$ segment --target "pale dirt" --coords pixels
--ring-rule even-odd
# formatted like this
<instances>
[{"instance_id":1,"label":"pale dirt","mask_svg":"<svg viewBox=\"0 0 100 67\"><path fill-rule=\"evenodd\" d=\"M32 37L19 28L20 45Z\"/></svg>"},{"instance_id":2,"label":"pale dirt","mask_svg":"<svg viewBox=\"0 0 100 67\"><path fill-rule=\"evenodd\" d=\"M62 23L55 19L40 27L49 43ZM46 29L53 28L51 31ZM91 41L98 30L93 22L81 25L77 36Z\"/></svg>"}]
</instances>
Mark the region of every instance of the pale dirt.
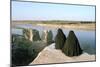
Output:
<instances>
[{"instance_id":1,"label":"pale dirt","mask_svg":"<svg viewBox=\"0 0 100 67\"><path fill-rule=\"evenodd\" d=\"M31 64L30 62L30 65L35 64L42 64L53 63L57 63L70 62L75 62L88 61L95 61L95 55L89 55L88 53L84 53L79 56L71 57L66 56L65 54L60 51L62 50L58 50L54 49L54 47L49 46L47 47L39 53L39 54L34 61L33 60ZM54 44L53 43L53 45L54 45Z\"/></svg>"},{"instance_id":2,"label":"pale dirt","mask_svg":"<svg viewBox=\"0 0 100 67\"><path fill-rule=\"evenodd\" d=\"M84 30L95 30L96 26L96 25L97 24L93 23L88 24L90 23L84 24L79 23L75 24L66 24L68 23L64 24L47 24L39 23L37 24L31 24L34 26L43 26L49 28L60 28L73 29L77 29L81 30L79 29ZM18 24L19 25L28 24L30 23L18 22L13 22L11 25L12 28L16 28Z\"/></svg>"},{"instance_id":3,"label":"pale dirt","mask_svg":"<svg viewBox=\"0 0 100 67\"><path fill-rule=\"evenodd\" d=\"M77 29L90 30L95 30L95 23L90 23L92 24L60 24L62 25L58 24L37 24L38 26L42 26L52 28L60 28L73 29Z\"/></svg>"}]
</instances>

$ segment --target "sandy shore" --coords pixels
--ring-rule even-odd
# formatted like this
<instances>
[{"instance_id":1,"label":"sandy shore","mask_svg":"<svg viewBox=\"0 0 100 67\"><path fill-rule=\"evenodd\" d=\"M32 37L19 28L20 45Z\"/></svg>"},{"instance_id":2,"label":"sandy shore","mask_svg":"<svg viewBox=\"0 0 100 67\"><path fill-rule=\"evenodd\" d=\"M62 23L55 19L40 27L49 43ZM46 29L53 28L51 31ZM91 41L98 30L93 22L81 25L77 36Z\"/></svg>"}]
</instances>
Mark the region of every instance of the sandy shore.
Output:
<instances>
[{"instance_id":1,"label":"sandy shore","mask_svg":"<svg viewBox=\"0 0 100 67\"><path fill-rule=\"evenodd\" d=\"M38 26L42 26L52 28L60 28L73 29L77 29L90 30L95 30L95 24L93 23L91 24L60 24L62 25L58 24L37 24Z\"/></svg>"},{"instance_id":2,"label":"sandy shore","mask_svg":"<svg viewBox=\"0 0 100 67\"><path fill-rule=\"evenodd\" d=\"M66 56L64 53L63 54L61 50L58 50L54 49L54 45L56 44L53 44L51 45L47 47L39 53L35 60L31 63L30 64L30 65L37 64L42 64L53 63L57 63L70 62L74 62L87 61L95 61L95 55L89 55L88 53L84 53L79 56L71 57ZM53 48L52 46L53 45Z\"/></svg>"},{"instance_id":3,"label":"sandy shore","mask_svg":"<svg viewBox=\"0 0 100 67\"><path fill-rule=\"evenodd\" d=\"M95 23L86 23L80 24L82 23L78 23L74 24L76 23L69 24L65 23L67 24L49 24L51 23L46 24L42 23L35 23L37 24L32 23L34 24L30 23L34 26L41 26L51 28L60 28L73 29L77 29L81 30L79 29L84 30L95 30L96 26L95 28ZM18 26L16 25L20 25L31 24L27 22L28 23L20 22L12 22L11 26L12 28L16 28Z\"/></svg>"}]
</instances>

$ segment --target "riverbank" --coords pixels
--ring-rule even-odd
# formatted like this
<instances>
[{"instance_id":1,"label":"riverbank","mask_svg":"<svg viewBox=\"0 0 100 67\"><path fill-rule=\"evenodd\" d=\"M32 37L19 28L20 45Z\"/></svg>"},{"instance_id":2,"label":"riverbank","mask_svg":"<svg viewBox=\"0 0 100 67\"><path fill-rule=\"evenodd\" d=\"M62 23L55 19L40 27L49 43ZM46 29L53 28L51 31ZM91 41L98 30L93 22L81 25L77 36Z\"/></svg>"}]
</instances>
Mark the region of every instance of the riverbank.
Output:
<instances>
[{"instance_id":1,"label":"riverbank","mask_svg":"<svg viewBox=\"0 0 100 67\"><path fill-rule=\"evenodd\" d=\"M33 60L30 64L30 65L37 64L43 64L54 63L58 63L71 62L78 62L91 61L95 61L96 59L95 60L95 55L91 55L85 52L79 56L69 57L64 54L64 52L63 54L61 50L59 50L55 49L54 45L56 45L54 43L52 44L51 45L44 48L38 55L35 59L36 60Z\"/></svg>"},{"instance_id":2,"label":"riverbank","mask_svg":"<svg viewBox=\"0 0 100 67\"><path fill-rule=\"evenodd\" d=\"M96 26L95 28L95 23L91 23L89 24L37 24L38 26L42 26L52 28L60 28L73 29L78 29L81 30L79 29L84 30L95 30Z\"/></svg>"},{"instance_id":3,"label":"riverbank","mask_svg":"<svg viewBox=\"0 0 100 67\"><path fill-rule=\"evenodd\" d=\"M26 23L22 22L12 22L11 27L14 28L19 28L16 26L21 25L26 25L31 24L33 26L41 26L49 28L60 28L71 29L84 30L95 30L96 28L96 24L94 23L63 23L65 24L57 23L59 24L55 23L30 23L26 22L28 23L24 22Z\"/></svg>"}]
</instances>

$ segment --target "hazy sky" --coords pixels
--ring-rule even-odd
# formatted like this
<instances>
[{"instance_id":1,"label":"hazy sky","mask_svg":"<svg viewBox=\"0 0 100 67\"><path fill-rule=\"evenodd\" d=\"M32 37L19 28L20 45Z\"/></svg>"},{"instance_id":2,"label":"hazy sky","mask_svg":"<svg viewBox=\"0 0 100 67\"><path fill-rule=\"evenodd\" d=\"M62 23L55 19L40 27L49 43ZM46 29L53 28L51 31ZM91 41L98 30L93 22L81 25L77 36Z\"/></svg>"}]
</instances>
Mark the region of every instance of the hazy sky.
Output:
<instances>
[{"instance_id":1,"label":"hazy sky","mask_svg":"<svg viewBox=\"0 0 100 67\"><path fill-rule=\"evenodd\" d=\"M79 21L95 21L95 6L84 6L76 5L60 4L56 4L44 3L28 2L24 2L12 1L12 20L64 20Z\"/></svg>"}]
</instances>

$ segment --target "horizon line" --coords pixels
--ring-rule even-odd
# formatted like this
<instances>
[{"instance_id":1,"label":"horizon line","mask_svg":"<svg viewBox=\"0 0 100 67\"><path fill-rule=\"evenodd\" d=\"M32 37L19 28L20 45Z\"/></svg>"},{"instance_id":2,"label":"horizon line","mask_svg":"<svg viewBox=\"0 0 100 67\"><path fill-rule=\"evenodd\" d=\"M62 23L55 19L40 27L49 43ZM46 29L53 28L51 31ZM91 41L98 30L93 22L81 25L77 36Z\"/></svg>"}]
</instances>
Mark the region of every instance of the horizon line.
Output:
<instances>
[{"instance_id":1,"label":"horizon line","mask_svg":"<svg viewBox=\"0 0 100 67\"><path fill-rule=\"evenodd\" d=\"M85 21L81 20L83 21L77 20L10 20L14 22L19 21L26 21L24 22L29 21L38 21L36 22L43 21L59 21L57 22L62 21L63 21L76 22L97 22L95 21Z\"/></svg>"}]
</instances>

